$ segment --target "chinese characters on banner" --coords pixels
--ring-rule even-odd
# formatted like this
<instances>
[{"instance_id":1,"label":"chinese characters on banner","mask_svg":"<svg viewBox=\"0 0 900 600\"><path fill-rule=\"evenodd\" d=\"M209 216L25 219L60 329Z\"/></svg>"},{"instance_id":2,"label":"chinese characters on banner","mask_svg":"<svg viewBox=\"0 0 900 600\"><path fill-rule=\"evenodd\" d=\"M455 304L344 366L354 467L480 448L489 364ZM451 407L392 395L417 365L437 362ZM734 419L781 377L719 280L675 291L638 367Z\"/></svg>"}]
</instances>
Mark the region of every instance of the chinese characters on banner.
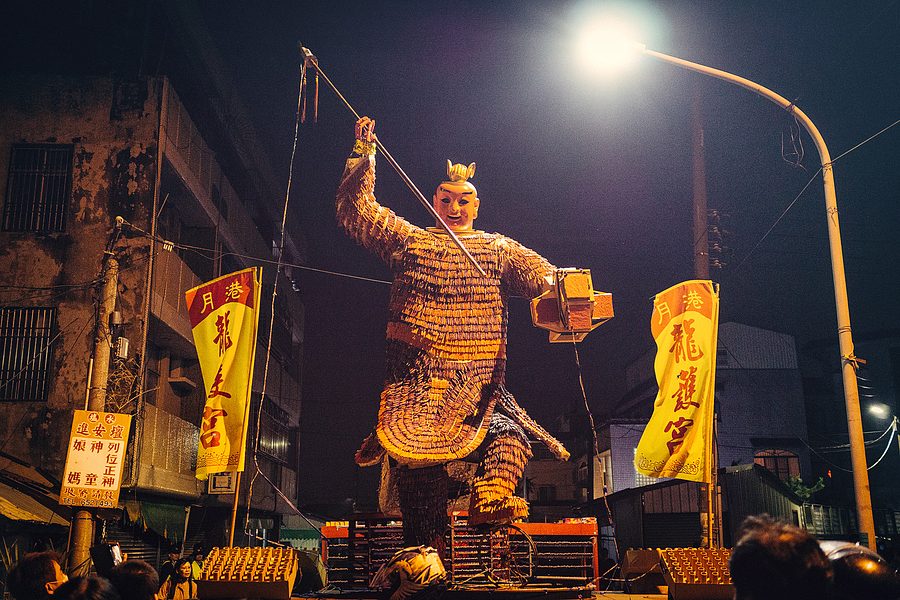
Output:
<instances>
[{"instance_id":1,"label":"chinese characters on banner","mask_svg":"<svg viewBox=\"0 0 900 600\"><path fill-rule=\"evenodd\" d=\"M60 494L60 504L72 506L101 507L117 507L122 477L122 472L132 415L93 411L75 410Z\"/></svg>"},{"instance_id":2,"label":"chinese characters on banner","mask_svg":"<svg viewBox=\"0 0 900 600\"><path fill-rule=\"evenodd\" d=\"M654 477L670 477L709 483L711 472L712 437L718 321L718 295L711 280L690 280L669 288L655 297L651 329L657 345L655 371L659 389L652 416L643 433L635 454L635 466L639 473Z\"/></svg>"},{"instance_id":3,"label":"chinese characters on banner","mask_svg":"<svg viewBox=\"0 0 900 600\"><path fill-rule=\"evenodd\" d=\"M201 420L196 475L197 479L206 480L211 473L244 471L245 443L252 385L259 312L260 290L258 269L251 268L223 276L186 292L186 301L204 383L206 401Z\"/></svg>"}]
</instances>

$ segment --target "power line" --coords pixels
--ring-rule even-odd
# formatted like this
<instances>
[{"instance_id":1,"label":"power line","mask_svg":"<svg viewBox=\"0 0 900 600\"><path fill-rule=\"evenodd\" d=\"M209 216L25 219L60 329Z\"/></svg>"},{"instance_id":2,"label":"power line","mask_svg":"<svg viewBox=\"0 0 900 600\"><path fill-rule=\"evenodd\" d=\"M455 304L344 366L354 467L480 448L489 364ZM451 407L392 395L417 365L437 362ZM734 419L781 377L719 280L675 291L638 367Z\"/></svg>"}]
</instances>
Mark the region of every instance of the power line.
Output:
<instances>
[{"instance_id":1,"label":"power line","mask_svg":"<svg viewBox=\"0 0 900 600\"><path fill-rule=\"evenodd\" d=\"M848 154L854 151L865 144L873 140L882 134L898 124L900 124L900 118L876 133L842 153L836 157L831 161L832 164L836 162Z\"/></svg>"},{"instance_id":2,"label":"power line","mask_svg":"<svg viewBox=\"0 0 900 600\"><path fill-rule=\"evenodd\" d=\"M357 280L390 285L391 281L372 278L312 267L305 265L270 259L234 252L221 253L221 257L232 256L264 264L303 270ZM126 221L124 224L148 239L153 240L163 245L163 250L176 248L195 253L211 261L216 253L214 249L191 245L173 241L154 236L138 227Z\"/></svg>"},{"instance_id":3,"label":"power line","mask_svg":"<svg viewBox=\"0 0 900 600\"><path fill-rule=\"evenodd\" d=\"M0 306L5 307L10 307L19 306L30 301L40 299L43 304L53 304L57 300L71 293L90 289L100 283L100 280L95 280L79 287L69 287L58 289L48 288L28 294L5 300Z\"/></svg>"},{"instance_id":4,"label":"power line","mask_svg":"<svg viewBox=\"0 0 900 600\"><path fill-rule=\"evenodd\" d=\"M774 229L778 224L787 214L807 189L818 176L822 169L820 168L810 179L793 200L788 205L781 214L769 228L766 232L756 243L743 259L734 267L733 271L737 271L750 257Z\"/></svg>"},{"instance_id":5,"label":"power line","mask_svg":"<svg viewBox=\"0 0 900 600\"><path fill-rule=\"evenodd\" d=\"M750 257L793 207L806 190L818 176L822 171L821 166L813 175L797 195L787 206L781 214L742 260L736 265L732 271L737 271ZM835 157L828 163L829 167L842 158L866 144L900 123L900 118L889 125Z\"/></svg>"},{"instance_id":6,"label":"power line","mask_svg":"<svg viewBox=\"0 0 900 600\"><path fill-rule=\"evenodd\" d=\"M24 286L8 285L2 286L6 289L13 289L34 291L43 290L54 290L66 288L75 288L88 286L92 285L99 280L95 279L90 281L76 284L62 284L50 286Z\"/></svg>"}]
</instances>

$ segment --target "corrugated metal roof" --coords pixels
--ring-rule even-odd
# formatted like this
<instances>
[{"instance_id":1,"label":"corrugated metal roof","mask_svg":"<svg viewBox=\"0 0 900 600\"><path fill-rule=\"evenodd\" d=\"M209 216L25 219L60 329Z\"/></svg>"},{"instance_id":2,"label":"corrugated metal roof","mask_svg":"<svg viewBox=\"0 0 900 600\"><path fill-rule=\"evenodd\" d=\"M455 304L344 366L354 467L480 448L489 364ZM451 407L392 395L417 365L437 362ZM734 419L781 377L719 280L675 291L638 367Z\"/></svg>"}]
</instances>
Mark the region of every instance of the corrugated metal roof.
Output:
<instances>
[{"instance_id":1,"label":"corrugated metal roof","mask_svg":"<svg viewBox=\"0 0 900 600\"><path fill-rule=\"evenodd\" d=\"M69 526L69 521L54 510L42 504L27 494L16 489L0 481L0 514L10 519L20 521L29 521L47 524Z\"/></svg>"},{"instance_id":2,"label":"corrugated metal roof","mask_svg":"<svg viewBox=\"0 0 900 600\"><path fill-rule=\"evenodd\" d=\"M793 336L737 323L730 322L719 324L719 351L717 361L717 369L798 369L795 342Z\"/></svg>"},{"instance_id":3,"label":"corrugated metal roof","mask_svg":"<svg viewBox=\"0 0 900 600\"><path fill-rule=\"evenodd\" d=\"M795 340L793 336L734 322L728 322L719 324L717 369L797 369L798 365ZM654 365L656 354L656 347L649 349L627 365L625 369L626 388L629 392L646 382L655 382Z\"/></svg>"}]
</instances>

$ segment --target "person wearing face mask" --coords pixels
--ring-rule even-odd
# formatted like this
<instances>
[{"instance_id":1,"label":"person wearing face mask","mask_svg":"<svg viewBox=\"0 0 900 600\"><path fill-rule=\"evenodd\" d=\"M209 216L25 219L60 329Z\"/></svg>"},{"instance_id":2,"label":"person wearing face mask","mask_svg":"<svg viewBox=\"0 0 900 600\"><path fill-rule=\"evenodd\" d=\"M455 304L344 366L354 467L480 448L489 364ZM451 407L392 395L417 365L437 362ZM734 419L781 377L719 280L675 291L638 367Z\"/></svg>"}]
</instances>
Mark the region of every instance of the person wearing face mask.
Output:
<instances>
[{"instance_id":1,"label":"person wearing face mask","mask_svg":"<svg viewBox=\"0 0 900 600\"><path fill-rule=\"evenodd\" d=\"M48 600L58 587L69 580L60 565L60 556L53 552L26 553L23 558L14 565L7 576L7 589L16 600Z\"/></svg>"},{"instance_id":2,"label":"person wearing face mask","mask_svg":"<svg viewBox=\"0 0 900 600\"><path fill-rule=\"evenodd\" d=\"M436 213L487 272L486 277L477 272L441 227L420 228L375 201L375 121L363 116L356 124L356 141L339 186L336 204L338 222L352 239L387 262L393 274L387 329L386 375L376 428L355 455L360 466L379 464L387 455L399 465L398 489L406 545L430 545L443 552L448 482L446 462L476 456L480 458L472 486L469 523L477 526L518 521L528 516L528 503L513 493L531 453L529 436L545 444L556 457L565 461L569 455L563 445L527 415L505 386L507 307L509 296L535 297L548 289L557 269L537 253L506 236L474 229L482 202L472 181L476 166L447 163L447 179L437 186L432 200Z\"/></svg>"}]
</instances>

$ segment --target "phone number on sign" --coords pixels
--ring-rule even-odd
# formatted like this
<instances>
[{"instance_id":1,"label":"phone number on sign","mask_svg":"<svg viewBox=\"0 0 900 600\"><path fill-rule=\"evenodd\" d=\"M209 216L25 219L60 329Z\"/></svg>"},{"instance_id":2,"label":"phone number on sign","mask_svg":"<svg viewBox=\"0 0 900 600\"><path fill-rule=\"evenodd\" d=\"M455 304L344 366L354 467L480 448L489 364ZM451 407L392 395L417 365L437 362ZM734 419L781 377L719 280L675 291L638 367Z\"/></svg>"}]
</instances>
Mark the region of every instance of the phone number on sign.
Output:
<instances>
[{"instance_id":1,"label":"phone number on sign","mask_svg":"<svg viewBox=\"0 0 900 600\"><path fill-rule=\"evenodd\" d=\"M111 508L116 506L116 503L110 500L105 500L85 498L63 498L60 502L61 505L74 506L97 507L104 507Z\"/></svg>"}]
</instances>

